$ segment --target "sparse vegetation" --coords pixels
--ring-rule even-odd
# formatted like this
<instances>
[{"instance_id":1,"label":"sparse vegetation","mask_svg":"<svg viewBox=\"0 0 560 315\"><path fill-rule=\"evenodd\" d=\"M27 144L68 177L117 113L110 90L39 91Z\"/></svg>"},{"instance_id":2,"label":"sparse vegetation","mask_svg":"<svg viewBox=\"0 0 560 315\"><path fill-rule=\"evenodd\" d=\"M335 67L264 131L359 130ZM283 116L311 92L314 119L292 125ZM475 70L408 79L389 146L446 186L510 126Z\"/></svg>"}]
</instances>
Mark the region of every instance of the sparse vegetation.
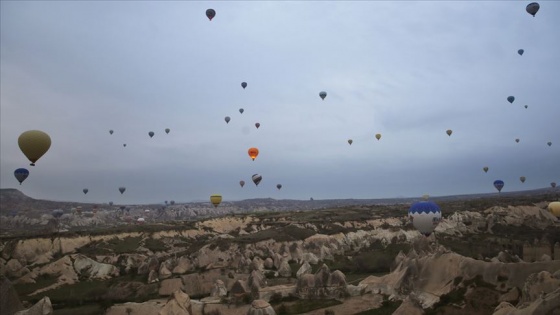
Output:
<instances>
[{"instance_id":1,"label":"sparse vegetation","mask_svg":"<svg viewBox=\"0 0 560 315\"><path fill-rule=\"evenodd\" d=\"M354 315L391 315L402 303L402 301L390 301L387 300L383 301L382 306L376 309L372 309L360 312Z\"/></svg>"}]
</instances>

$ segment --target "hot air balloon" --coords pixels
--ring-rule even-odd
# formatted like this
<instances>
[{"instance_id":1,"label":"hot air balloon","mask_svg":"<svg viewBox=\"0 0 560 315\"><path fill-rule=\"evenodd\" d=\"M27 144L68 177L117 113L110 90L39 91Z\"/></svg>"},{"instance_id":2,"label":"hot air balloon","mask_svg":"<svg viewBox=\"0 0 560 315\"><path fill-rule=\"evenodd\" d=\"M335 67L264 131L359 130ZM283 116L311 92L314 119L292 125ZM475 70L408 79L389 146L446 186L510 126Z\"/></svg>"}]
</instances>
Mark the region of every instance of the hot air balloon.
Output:
<instances>
[{"instance_id":1,"label":"hot air balloon","mask_svg":"<svg viewBox=\"0 0 560 315\"><path fill-rule=\"evenodd\" d=\"M230 118L231 117L227 116L225 118L226 123L229 123L230 122Z\"/></svg>"},{"instance_id":2,"label":"hot air balloon","mask_svg":"<svg viewBox=\"0 0 560 315\"><path fill-rule=\"evenodd\" d=\"M520 140L520 139L516 138L515 140L518 144Z\"/></svg>"},{"instance_id":3,"label":"hot air balloon","mask_svg":"<svg viewBox=\"0 0 560 315\"><path fill-rule=\"evenodd\" d=\"M148 133L150 137L151 139L154 135L154 133L155 132L151 131Z\"/></svg>"},{"instance_id":4,"label":"hot air balloon","mask_svg":"<svg viewBox=\"0 0 560 315\"><path fill-rule=\"evenodd\" d=\"M260 123L256 122L258 123L255 123L256 128L258 129L260 127Z\"/></svg>"},{"instance_id":5,"label":"hot air balloon","mask_svg":"<svg viewBox=\"0 0 560 315\"><path fill-rule=\"evenodd\" d=\"M174 205L175 203L174 199L173 201L172 199L170 202L171 205Z\"/></svg>"},{"instance_id":6,"label":"hot air balloon","mask_svg":"<svg viewBox=\"0 0 560 315\"><path fill-rule=\"evenodd\" d=\"M381 136L381 134L379 133L375 135L376 139L379 140L380 140Z\"/></svg>"},{"instance_id":7,"label":"hot air balloon","mask_svg":"<svg viewBox=\"0 0 560 315\"><path fill-rule=\"evenodd\" d=\"M52 211L52 216L57 219L61 217L63 214L64 213L62 209L56 209Z\"/></svg>"},{"instance_id":8,"label":"hot air balloon","mask_svg":"<svg viewBox=\"0 0 560 315\"><path fill-rule=\"evenodd\" d=\"M321 91L319 94L319 95L323 101L326 97L327 95L328 94L324 91Z\"/></svg>"},{"instance_id":9,"label":"hot air balloon","mask_svg":"<svg viewBox=\"0 0 560 315\"><path fill-rule=\"evenodd\" d=\"M277 184L276 187L278 187L276 188L280 190L282 187L282 185L281 184Z\"/></svg>"},{"instance_id":10,"label":"hot air balloon","mask_svg":"<svg viewBox=\"0 0 560 315\"><path fill-rule=\"evenodd\" d=\"M501 192L501 191L504 186L504 182L501 180L495 180L493 184L496 189L500 192Z\"/></svg>"},{"instance_id":11,"label":"hot air balloon","mask_svg":"<svg viewBox=\"0 0 560 315\"><path fill-rule=\"evenodd\" d=\"M508 96L507 98L508 102L513 103L515 99L515 97L513 96Z\"/></svg>"},{"instance_id":12,"label":"hot air balloon","mask_svg":"<svg viewBox=\"0 0 560 315\"><path fill-rule=\"evenodd\" d=\"M119 187L118 189L121 194L123 194L125 192L126 188L124 187Z\"/></svg>"},{"instance_id":13,"label":"hot air balloon","mask_svg":"<svg viewBox=\"0 0 560 315\"><path fill-rule=\"evenodd\" d=\"M109 204L111 207L113 205L113 201L110 201Z\"/></svg>"},{"instance_id":14,"label":"hot air balloon","mask_svg":"<svg viewBox=\"0 0 560 315\"><path fill-rule=\"evenodd\" d=\"M526 179L526 177L525 176L521 176L520 179L521 182L524 183Z\"/></svg>"},{"instance_id":15,"label":"hot air balloon","mask_svg":"<svg viewBox=\"0 0 560 315\"><path fill-rule=\"evenodd\" d=\"M550 184L552 188L555 188L556 186L556 182L551 182Z\"/></svg>"},{"instance_id":16,"label":"hot air balloon","mask_svg":"<svg viewBox=\"0 0 560 315\"><path fill-rule=\"evenodd\" d=\"M547 142L547 145L550 146L552 145L552 142Z\"/></svg>"},{"instance_id":17,"label":"hot air balloon","mask_svg":"<svg viewBox=\"0 0 560 315\"><path fill-rule=\"evenodd\" d=\"M424 194L423 196L422 194L422 198L425 202L426 201L429 199L429 194Z\"/></svg>"},{"instance_id":18,"label":"hot air balloon","mask_svg":"<svg viewBox=\"0 0 560 315\"><path fill-rule=\"evenodd\" d=\"M353 142L353 140L351 139L348 140L349 145L351 145Z\"/></svg>"},{"instance_id":19,"label":"hot air balloon","mask_svg":"<svg viewBox=\"0 0 560 315\"><path fill-rule=\"evenodd\" d=\"M450 136L451 136L452 132L453 131L449 129L449 130L446 131L447 135Z\"/></svg>"},{"instance_id":20,"label":"hot air balloon","mask_svg":"<svg viewBox=\"0 0 560 315\"><path fill-rule=\"evenodd\" d=\"M21 185L22 182L29 176L29 172L27 169L23 168L19 168L14 171L14 175Z\"/></svg>"},{"instance_id":21,"label":"hot air balloon","mask_svg":"<svg viewBox=\"0 0 560 315\"><path fill-rule=\"evenodd\" d=\"M248 150L248 155L252 158L253 162L258 155L259 153L259 150L257 148L253 147Z\"/></svg>"},{"instance_id":22,"label":"hot air balloon","mask_svg":"<svg viewBox=\"0 0 560 315\"><path fill-rule=\"evenodd\" d=\"M441 220L441 211L439 207L436 203L429 201L421 201L413 204L409 209L408 213L409 217L412 222L413 226L422 234L428 236L432 233Z\"/></svg>"},{"instance_id":23,"label":"hot air balloon","mask_svg":"<svg viewBox=\"0 0 560 315\"><path fill-rule=\"evenodd\" d=\"M206 15L207 17L210 21L215 17L216 13L214 9L207 9L206 11Z\"/></svg>"},{"instance_id":24,"label":"hot air balloon","mask_svg":"<svg viewBox=\"0 0 560 315\"><path fill-rule=\"evenodd\" d=\"M29 165L34 166L36 161L46 153L49 149L51 145L51 139L49 135L42 131L36 130L30 130L24 132L19 136L18 140L18 144L21 150L26 157L33 163Z\"/></svg>"},{"instance_id":25,"label":"hot air balloon","mask_svg":"<svg viewBox=\"0 0 560 315\"><path fill-rule=\"evenodd\" d=\"M244 110L243 108L240 108L239 111L241 114L245 111Z\"/></svg>"},{"instance_id":26,"label":"hot air balloon","mask_svg":"<svg viewBox=\"0 0 560 315\"><path fill-rule=\"evenodd\" d=\"M487 166L486 166L484 167L483 168L483 169L486 174L489 169Z\"/></svg>"},{"instance_id":27,"label":"hot air balloon","mask_svg":"<svg viewBox=\"0 0 560 315\"><path fill-rule=\"evenodd\" d=\"M256 186L258 186L258 185L261 181L262 180L262 176L258 174L254 174L252 177L252 179Z\"/></svg>"},{"instance_id":28,"label":"hot air balloon","mask_svg":"<svg viewBox=\"0 0 560 315\"><path fill-rule=\"evenodd\" d=\"M126 147L128 145L124 144L123 143L123 147Z\"/></svg>"},{"instance_id":29,"label":"hot air balloon","mask_svg":"<svg viewBox=\"0 0 560 315\"><path fill-rule=\"evenodd\" d=\"M169 134L170 130L171 129L167 128L165 130L166 134Z\"/></svg>"},{"instance_id":30,"label":"hot air balloon","mask_svg":"<svg viewBox=\"0 0 560 315\"><path fill-rule=\"evenodd\" d=\"M540 9L540 5L536 2L532 2L526 6L526 9L527 13L528 13L534 17L539 10Z\"/></svg>"},{"instance_id":31,"label":"hot air balloon","mask_svg":"<svg viewBox=\"0 0 560 315\"><path fill-rule=\"evenodd\" d=\"M244 90L247 86L247 83L246 82L242 82L241 85Z\"/></svg>"},{"instance_id":32,"label":"hot air balloon","mask_svg":"<svg viewBox=\"0 0 560 315\"><path fill-rule=\"evenodd\" d=\"M241 180L239 183L242 188L245 184L245 181Z\"/></svg>"},{"instance_id":33,"label":"hot air balloon","mask_svg":"<svg viewBox=\"0 0 560 315\"><path fill-rule=\"evenodd\" d=\"M518 52L518 54L522 56L524 52L524 50L523 49L519 49Z\"/></svg>"},{"instance_id":34,"label":"hot air balloon","mask_svg":"<svg viewBox=\"0 0 560 315\"><path fill-rule=\"evenodd\" d=\"M114 131L113 130L109 130L109 133L112 135Z\"/></svg>"},{"instance_id":35,"label":"hot air balloon","mask_svg":"<svg viewBox=\"0 0 560 315\"><path fill-rule=\"evenodd\" d=\"M560 201L555 201L550 203L549 202L548 208L549 212L558 218L560 218Z\"/></svg>"},{"instance_id":36,"label":"hot air balloon","mask_svg":"<svg viewBox=\"0 0 560 315\"><path fill-rule=\"evenodd\" d=\"M212 194L210 198L211 203L216 207L220 204L222 200L222 196L218 194Z\"/></svg>"},{"instance_id":37,"label":"hot air balloon","mask_svg":"<svg viewBox=\"0 0 560 315\"><path fill-rule=\"evenodd\" d=\"M528 105L523 106L527 109L528 107Z\"/></svg>"},{"instance_id":38,"label":"hot air balloon","mask_svg":"<svg viewBox=\"0 0 560 315\"><path fill-rule=\"evenodd\" d=\"M83 191L84 194L87 194L89 190L86 188L84 188Z\"/></svg>"}]
</instances>

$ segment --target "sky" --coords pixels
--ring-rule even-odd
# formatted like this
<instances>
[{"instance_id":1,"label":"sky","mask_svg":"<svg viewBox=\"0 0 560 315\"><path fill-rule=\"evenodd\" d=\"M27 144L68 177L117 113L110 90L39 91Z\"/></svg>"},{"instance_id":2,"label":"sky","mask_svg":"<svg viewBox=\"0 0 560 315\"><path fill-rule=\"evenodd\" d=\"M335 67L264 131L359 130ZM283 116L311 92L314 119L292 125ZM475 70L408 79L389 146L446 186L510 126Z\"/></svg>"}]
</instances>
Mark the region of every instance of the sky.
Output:
<instances>
[{"instance_id":1,"label":"sky","mask_svg":"<svg viewBox=\"0 0 560 315\"><path fill-rule=\"evenodd\" d=\"M16 188L32 198L77 202L138 204L208 200L210 194L221 194L225 202L254 198L294 199L387 198L498 192L493 187L494 179L506 182L502 192L541 188L560 181L560 35L560 1L543 1L535 18L524 10L529 1L153 1L0 1L0 33L0 188ZM18 136L26 130L42 130L53 139L49 151L32 166L18 146ZM21 186L14 176L14 169L27 168L31 173ZM250 147L257 147L261 154L252 162L247 152ZM204 14L209 7L217 12L212 22ZM255 173L264 177L257 187L250 178ZM318 96L321 90L328 92L324 101ZM505 99L511 95L516 97L512 105ZM118 192L120 186L127 187L124 195Z\"/></svg>"}]
</instances>

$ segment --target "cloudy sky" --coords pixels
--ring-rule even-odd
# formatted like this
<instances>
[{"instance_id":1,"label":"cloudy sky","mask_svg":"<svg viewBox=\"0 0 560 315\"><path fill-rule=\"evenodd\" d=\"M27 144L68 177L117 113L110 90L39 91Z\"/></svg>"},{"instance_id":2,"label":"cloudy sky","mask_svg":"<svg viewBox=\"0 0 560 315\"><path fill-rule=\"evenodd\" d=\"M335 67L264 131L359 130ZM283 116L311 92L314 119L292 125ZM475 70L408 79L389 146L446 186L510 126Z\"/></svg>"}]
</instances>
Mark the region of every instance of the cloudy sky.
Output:
<instances>
[{"instance_id":1,"label":"cloudy sky","mask_svg":"<svg viewBox=\"0 0 560 315\"><path fill-rule=\"evenodd\" d=\"M225 201L267 197L279 199L384 198L495 192L493 180L504 179L506 191L542 188L560 180L560 35L560 2L544 1L535 18L524 10L529 1L249 1L245 2L135 1L1 1L1 61L0 164L2 188L17 188L33 198L82 202L151 203L207 200L210 194L221 193ZM32 167L17 145L19 134L34 128L48 133L53 141L50 150ZM20 187L12 172L21 166L30 170L30 175ZM261 151L253 162L246 151L253 146ZM216 17L210 22L204 12L210 7L217 11ZM264 176L258 187L250 179L255 172ZM324 101L319 97L320 90L329 93ZM128 188L122 196L118 191L119 185ZM512 105L505 98L516 96ZM528 178L523 185L518 177Z\"/></svg>"}]
</instances>

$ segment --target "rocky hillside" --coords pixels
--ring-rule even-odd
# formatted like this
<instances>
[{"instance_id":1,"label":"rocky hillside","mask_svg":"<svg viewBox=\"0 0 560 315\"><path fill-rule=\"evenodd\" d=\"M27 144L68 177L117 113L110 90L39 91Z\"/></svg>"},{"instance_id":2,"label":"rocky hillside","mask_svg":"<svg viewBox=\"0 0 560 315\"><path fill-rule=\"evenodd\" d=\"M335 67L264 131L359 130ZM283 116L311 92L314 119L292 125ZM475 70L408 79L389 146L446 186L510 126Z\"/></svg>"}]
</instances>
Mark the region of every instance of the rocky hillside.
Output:
<instances>
[{"instance_id":1,"label":"rocky hillside","mask_svg":"<svg viewBox=\"0 0 560 315\"><path fill-rule=\"evenodd\" d=\"M427 239L412 228L406 216L407 205L366 205L309 211L269 212L247 215L234 215L197 221L169 223L156 222L97 230L54 232L44 236L6 237L0 239L0 271L11 282L26 308L35 303L51 306L55 312L82 314L245 314L252 308L271 308L282 314L326 314L357 314L377 309L404 314L505 314L528 308L544 312L550 308L557 293L560 264L560 222L545 209L550 199L532 196L519 199L501 198L493 204L492 199L440 202L445 214L435 233Z\"/></svg>"}]
</instances>

